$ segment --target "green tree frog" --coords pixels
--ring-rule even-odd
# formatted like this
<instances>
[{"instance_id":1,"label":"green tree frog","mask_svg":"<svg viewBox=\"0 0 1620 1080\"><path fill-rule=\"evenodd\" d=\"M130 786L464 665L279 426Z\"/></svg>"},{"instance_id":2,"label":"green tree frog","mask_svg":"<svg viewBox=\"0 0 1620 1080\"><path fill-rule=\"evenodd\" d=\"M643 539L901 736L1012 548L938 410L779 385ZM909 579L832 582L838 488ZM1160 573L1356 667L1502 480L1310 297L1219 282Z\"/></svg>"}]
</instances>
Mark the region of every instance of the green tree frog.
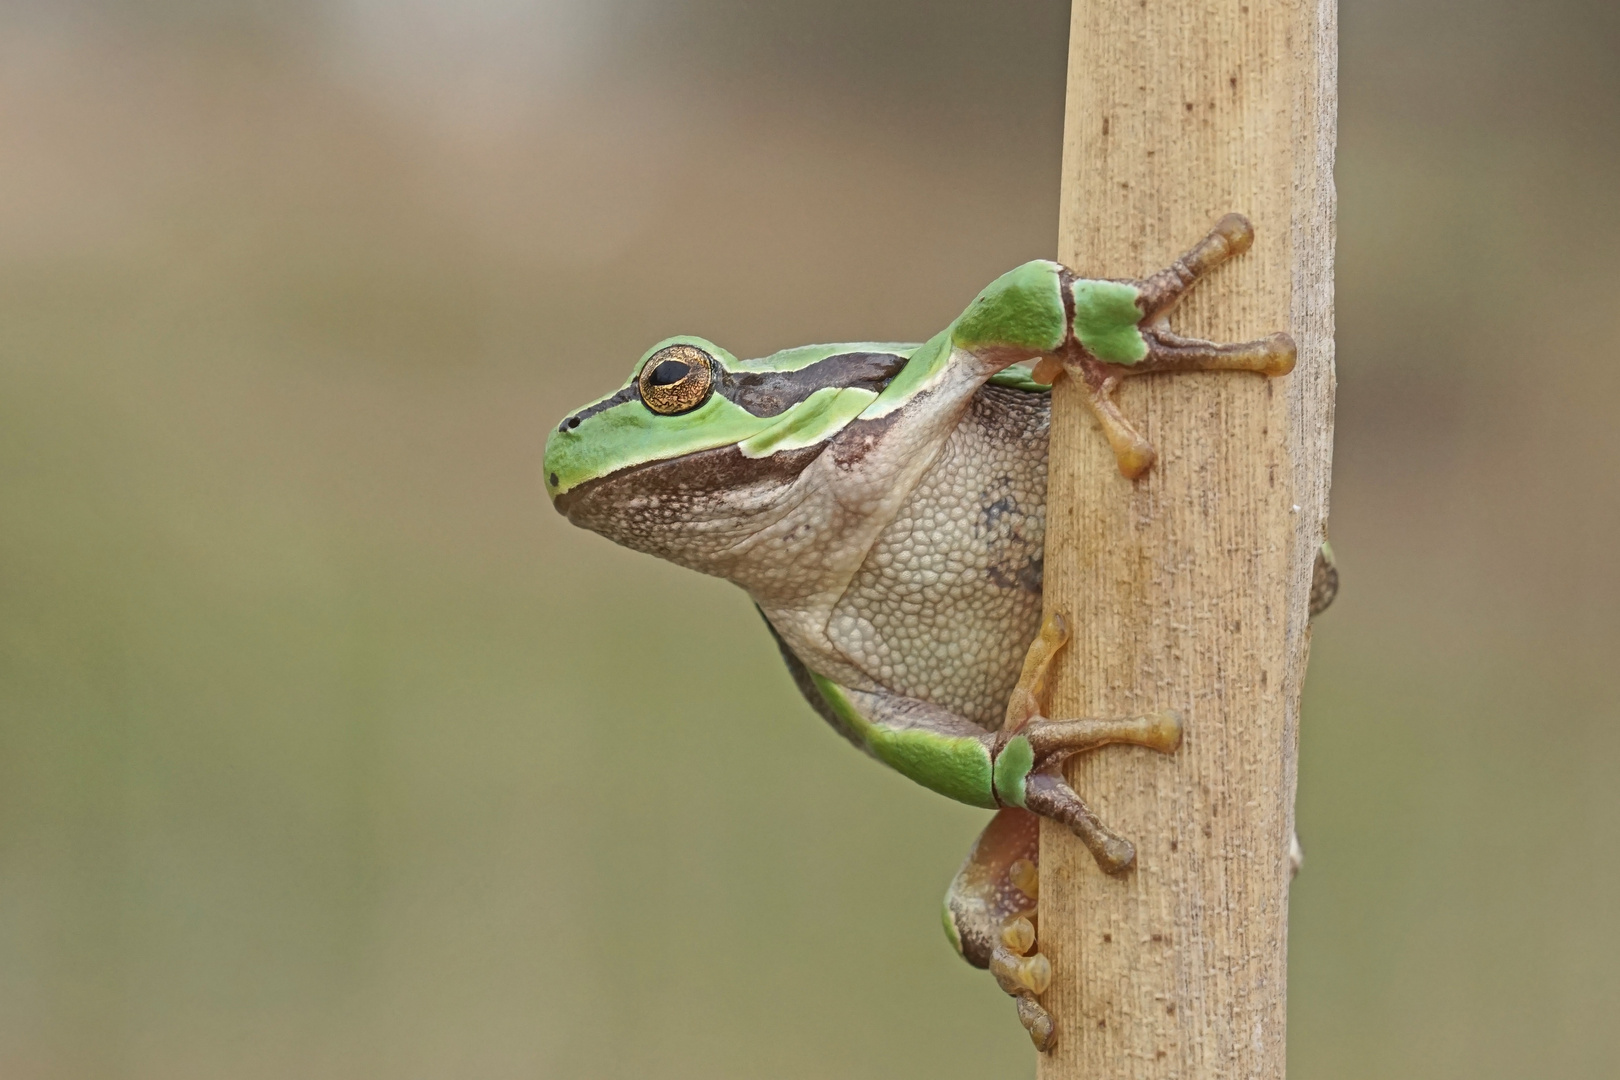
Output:
<instances>
[{"instance_id":1,"label":"green tree frog","mask_svg":"<svg viewBox=\"0 0 1620 1080\"><path fill-rule=\"evenodd\" d=\"M996 975L1038 1048L1050 1048L1054 1024L1038 1000L1052 969L1036 947L1037 818L1049 818L1073 830L1107 872L1124 872L1134 860L1133 846L1098 820L1064 778L1064 759L1116 742L1171 752L1181 743L1181 720L1171 711L1130 718L1048 718L1046 675L1067 634L1061 617L1041 618L1050 385L1061 373L1078 380L1123 473L1135 479L1154 464L1154 450L1116 407L1112 393L1125 375L1224 369L1280 377L1295 364L1295 345L1284 333L1251 343L1222 345L1175 335L1167 314L1200 278L1253 242L1248 221L1228 214L1204 240L1168 268L1143 280L1087 279L1052 261L1030 261L989 284L950 325L922 344L864 342L800 347L745 361L704 339L684 336L660 341L638 361L623 387L567 416L547 438L544 473L548 495L571 522L631 548L729 580L747 590L769 626L798 688L816 711L854 746L922 785L953 799L996 811L951 885L944 904L944 929L961 956Z\"/></svg>"}]
</instances>

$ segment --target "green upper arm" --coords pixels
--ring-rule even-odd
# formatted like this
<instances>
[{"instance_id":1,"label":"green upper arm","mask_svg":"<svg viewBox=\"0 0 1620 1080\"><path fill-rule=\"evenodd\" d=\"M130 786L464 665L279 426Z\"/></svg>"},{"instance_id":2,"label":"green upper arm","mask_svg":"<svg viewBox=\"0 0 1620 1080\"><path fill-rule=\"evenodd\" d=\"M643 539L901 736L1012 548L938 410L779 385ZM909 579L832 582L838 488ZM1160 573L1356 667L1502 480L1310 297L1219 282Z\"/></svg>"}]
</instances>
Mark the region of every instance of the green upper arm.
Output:
<instances>
[{"instance_id":1,"label":"green upper arm","mask_svg":"<svg viewBox=\"0 0 1620 1080\"><path fill-rule=\"evenodd\" d=\"M954 345L971 351L988 346L1008 346L1039 355L1053 352L1061 347L1067 336L1067 319L1062 291L1062 268L1055 262L1037 260L1022 265L996 279L977 296L951 327L951 337Z\"/></svg>"},{"instance_id":2,"label":"green upper arm","mask_svg":"<svg viewBox=\"0 0 1620 1080\"><path fill-rule=\"evenodd\" d=\"M1055 262L1037 259L1002 275L981 292L951 327L952 344L974 352L990 347L1009 347L1037 355L1054 354L1068 339L1070 329L1064 293L1067 287L1073 304L1073 335L1088 352L1108 363L1133 364L1144 358L1148 349L1138 327L1143 314L1137 302L1141 291L1132 283L1070 277L1066 283L1063 268Z\"/></svg>"}]
</instances>

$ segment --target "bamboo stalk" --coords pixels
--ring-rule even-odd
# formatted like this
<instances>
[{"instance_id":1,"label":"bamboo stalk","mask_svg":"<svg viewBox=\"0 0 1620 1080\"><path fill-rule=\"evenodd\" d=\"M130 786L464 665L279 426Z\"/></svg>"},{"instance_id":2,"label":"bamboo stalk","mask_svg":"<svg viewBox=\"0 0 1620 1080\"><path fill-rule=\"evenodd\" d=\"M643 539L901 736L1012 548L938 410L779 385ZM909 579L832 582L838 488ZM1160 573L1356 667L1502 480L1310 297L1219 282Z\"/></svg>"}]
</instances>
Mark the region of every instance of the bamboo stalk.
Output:
<instances>
[{"instance_id":1,"label":"bamboo stalk","mask_svg":"<svg viewBox=\"0 0 1620 1080\"><path fill-rule=\"evenodd\" d=\"M1176 707L1186 718L1186 743L1174 757L1116 747L1075 760L1070 778L1105 823L1137 845L1137 865L1118 878L1101 873L1087 849L1061 827L1042 822L1040 941L1057 974L1043 1001L1058 1023L1057 1047L1040 1060L1041 1080L1272 1078L1284 1075L1287 907L1300 689L1308 651L1307 603L1313 557L1324 537L1332 434L1332 287L1336 42L1336 0L1073 0L1059 259L1087 276L1141 277L1166 265L1229 210L1248 215L1257 232L1253 249L1215 273L1171 317L1178 332L1219 341L1245 341L1286 329L1300 346L1298 368L1278 381L1247 373L1160 374L1126 381L1118 404L1158 449L1159 462L1141 481L1124 480L1101 431L1067 378L1054 391L1045 589L1048 608L1069 615L1076 634L1057 672L1053 716L1123 716Z\"/></svg>"}]
</instances>

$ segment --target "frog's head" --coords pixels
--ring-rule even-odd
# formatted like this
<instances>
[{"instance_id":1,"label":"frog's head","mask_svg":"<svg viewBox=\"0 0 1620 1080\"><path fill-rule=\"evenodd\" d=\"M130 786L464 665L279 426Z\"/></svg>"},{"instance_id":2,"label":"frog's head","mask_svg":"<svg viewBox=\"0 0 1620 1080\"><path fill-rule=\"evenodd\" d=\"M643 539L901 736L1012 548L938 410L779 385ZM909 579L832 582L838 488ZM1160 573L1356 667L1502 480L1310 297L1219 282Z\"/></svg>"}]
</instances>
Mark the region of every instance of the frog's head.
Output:
<instances>
[{"instance_id":1,"label":"frog's head","mask_svg":"<svg viewBox=\"0 0 1620 1080\"><path fill-rule=\"evenodd\" d=\"M624 545L701 570L728 576L728 562L750 538L781 517L778 510L802 472L825 450L828 440L864 410L904 363L909 346L822 346L791 350L758 360L742 361L702 338L677 336L659 343L642 357L621 389L568 415L547 437L543 480L555 506L574 523Z\"/></svg>"}]
</instances>

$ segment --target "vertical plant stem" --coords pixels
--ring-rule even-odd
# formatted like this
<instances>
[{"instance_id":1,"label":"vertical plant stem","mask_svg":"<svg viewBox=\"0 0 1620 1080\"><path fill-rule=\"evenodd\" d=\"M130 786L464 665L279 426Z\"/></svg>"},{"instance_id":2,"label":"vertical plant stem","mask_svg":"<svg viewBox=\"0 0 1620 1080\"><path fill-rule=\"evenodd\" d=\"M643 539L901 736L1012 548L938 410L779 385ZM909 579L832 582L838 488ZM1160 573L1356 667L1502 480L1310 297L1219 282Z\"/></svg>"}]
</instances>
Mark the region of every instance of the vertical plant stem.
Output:
<instances>
[{"instance_id":1,"label":"vertical plant stem","mask_svg":"<svg viewBox=\"0 0 1620 1080\"><path fill-rule=\"evenodd\" d=\"M1289 851L1297 770L1298 705L1309 640L1307 605L1313 557L1325 534L1333 403L1332 294L1336 41L1336 0L1074 0L1058 258L1086 276L1140 277L1167 265L1229 210L1248 215L1257 232L1253 248L1201 284L1171 318L1178 332L1219 341L1245 341L1286 329L1300 346L1298 367L1282 379L1231 373L1156 375L1126 381L1118 403L1158 449L1159 463L1140 481L1123 480L1101 431L1067 379L1054 392L1045 592L1047 607L1069 615L1076 634L1057 671L1055 716L1129 716L1172 706L1186 718L1185 746L1171 758L1136 748L1111 748L1074 761L1071 781L1107 824L1137 845L1137 865L1119 878L1100 873L1087 849L1061 827L1042 822L1040 937L1057 975L1043 1000L1059 1024L1056 1050L1040 1059L1041 1080L1280 1078L1284 1072Z\"/></svg>"}]
</instances>

